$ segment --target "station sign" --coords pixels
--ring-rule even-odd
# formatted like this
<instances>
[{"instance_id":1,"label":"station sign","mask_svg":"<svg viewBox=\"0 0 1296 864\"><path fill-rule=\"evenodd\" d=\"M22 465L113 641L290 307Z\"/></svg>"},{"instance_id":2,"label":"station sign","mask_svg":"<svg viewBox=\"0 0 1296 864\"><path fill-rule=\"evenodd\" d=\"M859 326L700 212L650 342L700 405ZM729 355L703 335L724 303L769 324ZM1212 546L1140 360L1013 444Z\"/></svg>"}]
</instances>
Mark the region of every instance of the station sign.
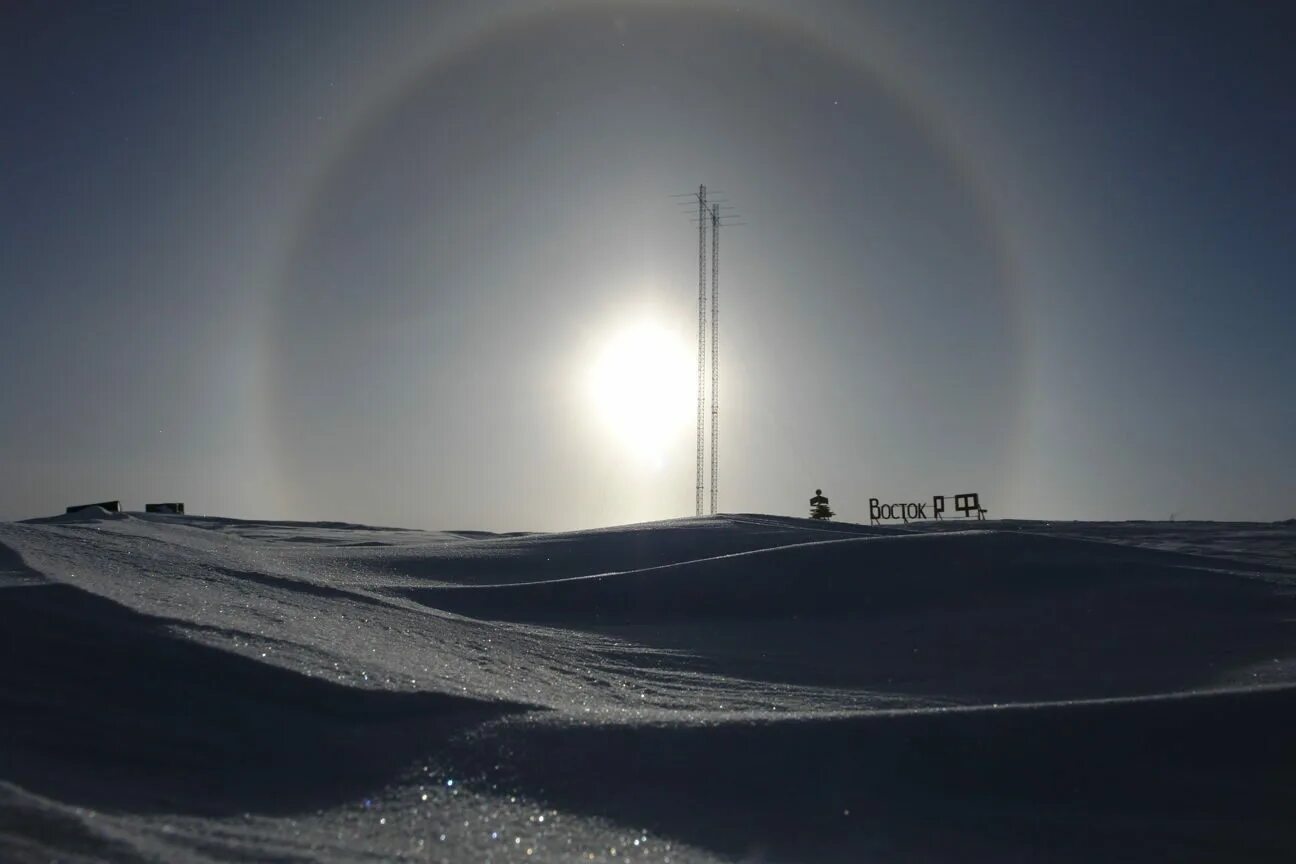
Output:
<instances>
[{"instance_id":1,"label":"station sign","mask_svg":"<svg viewBox=\"0 0 1296 864\"><path fill-rule=\"evenodd\" d=\"M943 520L946 509L946 495L936 495L931 499L929 512L927 502L902 502L882 504L878 498L869 498L870 524L878 524L883 521L903 520L904 524L914 520L927 519ZM953 495L953 510L964 518L974 518L982 521L988 511L981 507L977 492Z\"/></svg>"}]
</instances>

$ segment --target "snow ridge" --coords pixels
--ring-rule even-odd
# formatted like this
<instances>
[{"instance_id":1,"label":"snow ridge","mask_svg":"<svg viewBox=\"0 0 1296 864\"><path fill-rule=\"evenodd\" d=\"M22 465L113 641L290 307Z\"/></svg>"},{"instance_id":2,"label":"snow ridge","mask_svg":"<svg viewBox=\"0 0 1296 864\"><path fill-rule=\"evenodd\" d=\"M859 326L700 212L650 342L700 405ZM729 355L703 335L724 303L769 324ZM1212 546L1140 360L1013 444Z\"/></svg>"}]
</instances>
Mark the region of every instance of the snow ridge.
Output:
<instances>
[{"instance_id":1,"label":"snow ridge","mask_svg":"<svg viewBox=\"0 0 1296 864\"><path fill-rule=\"evenodd\" d=\"M732 860L797 861L1039 859L1289 860L1296 851L1289 766L1296 763L1295 526L997 523L880 528L747 513L559 534L431 532L365 526L86 512L0 526L0 626L8 652L0 671L0 859L261 860L268 858L466 860Z\"/></svg>"}]
</instances>

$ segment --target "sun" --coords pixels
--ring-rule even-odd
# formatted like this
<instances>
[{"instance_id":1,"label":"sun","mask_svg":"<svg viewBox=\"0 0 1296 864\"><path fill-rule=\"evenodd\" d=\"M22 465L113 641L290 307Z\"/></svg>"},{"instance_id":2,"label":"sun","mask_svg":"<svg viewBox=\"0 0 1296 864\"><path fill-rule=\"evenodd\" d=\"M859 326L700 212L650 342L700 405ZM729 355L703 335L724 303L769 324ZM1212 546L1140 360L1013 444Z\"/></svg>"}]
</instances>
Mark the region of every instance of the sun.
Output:
<instances>
[{"instance_id":1,"label":"sun","mask_svg":"<svg viewBox=\"0 0 1296 864\"><path fill-rule=\"evenodd\" d=\"M696 375L688 345L682 335L651 319L642 319L616 329L596 352L589 376L589 395L603 428L635 456L654 468L663 467L671 450L681 442L690 424L695 402Z\"/></svg>"}]
</instances>

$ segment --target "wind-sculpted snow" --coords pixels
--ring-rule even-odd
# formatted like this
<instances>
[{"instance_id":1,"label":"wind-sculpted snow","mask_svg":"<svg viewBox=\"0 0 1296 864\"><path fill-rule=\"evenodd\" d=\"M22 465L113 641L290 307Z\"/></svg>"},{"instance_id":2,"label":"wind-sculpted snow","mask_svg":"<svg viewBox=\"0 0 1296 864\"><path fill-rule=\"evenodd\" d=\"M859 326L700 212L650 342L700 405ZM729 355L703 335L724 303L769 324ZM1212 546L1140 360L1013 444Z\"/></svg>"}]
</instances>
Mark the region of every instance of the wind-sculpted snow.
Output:
<instances>
[{"instance_id":1,"label":"wind-sculpted snow","mask_svg":"<svg viewBox=\"0 0 1296 864\"><path fill-rule=\"evenodd\" d=\"M528 621L633 623L716 618L823 617L887 614L946 606L999 606L1035 597L1079 594L1140 605L1161 599L1173 610L1182 604L1263 603L1271 592L1254 581L1204 569L1209 563L1187 557L1122 546L1019 533L969 531L956 534L918 534L817 541L622 572L478 588L418 589L405 592L430 605L486 617Z\"/></svg>"},{"instance_id":2,"label":"wind-sculpted snow","mask_svg":"<svg viewBox=\"0 0 1296 864\"><path fill-rule=\"evenodd\" d=\"M1296 526L1124 523L985 523L873 527L757 515L689 519L555 535L392 529L353 525L89 512L0 526L0 625L7 654L0 670L0 860L768 860L772 861L951 860L1292 860L1296 705Z\"/></svg>"}]
</instances>

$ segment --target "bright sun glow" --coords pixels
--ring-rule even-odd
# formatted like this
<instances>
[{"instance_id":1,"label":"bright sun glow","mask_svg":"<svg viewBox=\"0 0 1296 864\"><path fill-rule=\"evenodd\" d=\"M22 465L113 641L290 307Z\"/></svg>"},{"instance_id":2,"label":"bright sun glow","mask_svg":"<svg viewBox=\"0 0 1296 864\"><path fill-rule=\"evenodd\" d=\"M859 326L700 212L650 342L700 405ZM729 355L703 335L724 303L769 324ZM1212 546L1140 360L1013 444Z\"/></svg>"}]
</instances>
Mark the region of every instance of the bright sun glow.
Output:
<instances>
[{"instance_id":1,"label":"bright sun glow","mask_svg":"<svg viewBox=\"0 0 1296 864\"><path fill-rule=\"evenodd\" d=\"M596 355L590 377L590 394L598 414L608 430L637 456L655 468L661 468L667 460L668 451L683 440L683 432L689 428L695 402L696 374L689 346L680 335L653 321L641 321L615 332Z\"/></svg>"}]
</instances>

